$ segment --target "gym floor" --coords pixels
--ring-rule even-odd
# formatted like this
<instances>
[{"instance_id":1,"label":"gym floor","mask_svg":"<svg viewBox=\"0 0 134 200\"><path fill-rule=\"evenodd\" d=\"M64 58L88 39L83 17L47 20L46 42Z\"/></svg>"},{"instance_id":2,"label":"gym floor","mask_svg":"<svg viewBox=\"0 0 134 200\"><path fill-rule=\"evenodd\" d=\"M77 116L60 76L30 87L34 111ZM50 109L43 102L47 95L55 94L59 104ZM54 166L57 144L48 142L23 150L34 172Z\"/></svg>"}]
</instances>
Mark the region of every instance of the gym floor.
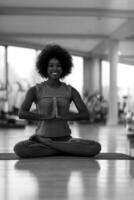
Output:
<instances>
[{"instance_id":1,"label":"gym floor","mask_svg":"<svg viewBox=\"0 0 134 200\"><path fill-rule=\"evenodd\" d=\"M123 200L132 200L134 196L134 160L97 160L88 158L74 157L48 157L44 158L19 160L0 160L0 200L76 200L119 200L120 197ZM127 138L125 129L123 125L113 126L108 126L97 124L98 125L76 124L75 123L70 125L72 130L72 137L81 137L84 139L92 139L100 142L102 146L102 152L115 152L128 154L134 156L134 148L132 142L131 145ZM18 141L26 139L35 132L35 126L27 126L23 129L0 129L0 152L13 152L13 147Z\"/></svg>"}]
</instances>

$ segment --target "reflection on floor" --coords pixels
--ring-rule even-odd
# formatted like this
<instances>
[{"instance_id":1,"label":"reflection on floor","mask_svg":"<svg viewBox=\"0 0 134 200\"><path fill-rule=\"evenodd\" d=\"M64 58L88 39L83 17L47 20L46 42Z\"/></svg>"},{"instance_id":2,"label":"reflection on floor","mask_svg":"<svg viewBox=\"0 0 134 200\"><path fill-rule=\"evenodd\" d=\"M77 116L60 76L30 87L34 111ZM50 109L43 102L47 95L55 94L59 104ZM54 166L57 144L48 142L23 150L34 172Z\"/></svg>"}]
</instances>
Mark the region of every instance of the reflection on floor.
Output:
<instances>
[{"instance_id":1,"label":"reflection on floor","mask_svg":"<svg viewBox=\"0 0 134 200\"><path fill-rule=\"evenodd\" d=\"M0 160L0 182L1 200L18 200L22 199L33 200L76 200L116 200L120 198L123 200L132 200L134 195L134 160L95 160L86 158L70 157L47 157L42 159L12 160L6 160L4 161ZM134 143L128 141L125 130L123 126L116 126L88 125L84 125L72 124L71 127L73 137L81 137L87 139L93 139L99 141L102 146L102 152L116 152L130 154L134 156ZM35 127L28 126L24 129L0 129L0 152L13 152L13 146L19 141L27 138L34 133Z\"/></svg>"}]
</instances>

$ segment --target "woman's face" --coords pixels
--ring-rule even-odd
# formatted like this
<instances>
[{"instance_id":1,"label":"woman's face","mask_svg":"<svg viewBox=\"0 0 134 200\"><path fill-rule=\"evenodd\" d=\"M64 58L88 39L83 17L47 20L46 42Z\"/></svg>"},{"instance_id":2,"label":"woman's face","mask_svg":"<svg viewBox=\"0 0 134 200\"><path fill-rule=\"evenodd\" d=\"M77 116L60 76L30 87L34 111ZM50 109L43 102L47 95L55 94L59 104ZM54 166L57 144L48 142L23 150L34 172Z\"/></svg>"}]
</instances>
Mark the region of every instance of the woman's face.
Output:
<instances>
[{"instance_id":1,"label":"woman's face","mask_svg":"<svg viewBox=\"0 0 134 200\"><path fill-rule=\"evenodd\" d=\"M61 76L63 71L61 64L58 59L54 58L53 58L49 60L47 70L48 78L55 80L60 79Z\"/></svg>"}]
</instances>

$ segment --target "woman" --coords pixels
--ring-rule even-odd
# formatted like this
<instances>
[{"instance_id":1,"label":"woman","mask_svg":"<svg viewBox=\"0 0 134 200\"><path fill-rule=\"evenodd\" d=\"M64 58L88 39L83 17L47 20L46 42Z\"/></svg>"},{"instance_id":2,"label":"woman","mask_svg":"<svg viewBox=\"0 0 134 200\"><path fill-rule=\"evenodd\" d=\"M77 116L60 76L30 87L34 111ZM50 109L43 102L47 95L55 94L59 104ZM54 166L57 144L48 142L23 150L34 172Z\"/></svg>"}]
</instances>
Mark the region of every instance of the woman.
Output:
<instances>
[{"instance_id":1,"label":"woman","mask_svg":"<svg viewBox=\"0 0 134 200\"><path fill-rule=\"evenodd\" d=\"M85 120L89 118L88 111L79 93L76 89L71 86L61 82L61 79L68 75L71 71L73 65L71 56L66 49L58 45L47 45L41 52L38 57L36 65L38 72L43 78L47 78L47 80L41 83L37 84L29 89L27 93L24 101L19 111L19 117L23 119L33 120L37 120L38 122L36 133L27 140L17 143L14 148L15 153L20 157L27 158L46 156L62 155L81 156L94 156L100 152L101 148L100 144L97 142L89 140L85 140L76 138L72 138L71 131L69 127L68 122L69 121ZM76 106L78 113L73 113L69 111L69 107L72 100ZM37 113L29 112L33 102L36 103Z\"/></svg>"}]
</instances>

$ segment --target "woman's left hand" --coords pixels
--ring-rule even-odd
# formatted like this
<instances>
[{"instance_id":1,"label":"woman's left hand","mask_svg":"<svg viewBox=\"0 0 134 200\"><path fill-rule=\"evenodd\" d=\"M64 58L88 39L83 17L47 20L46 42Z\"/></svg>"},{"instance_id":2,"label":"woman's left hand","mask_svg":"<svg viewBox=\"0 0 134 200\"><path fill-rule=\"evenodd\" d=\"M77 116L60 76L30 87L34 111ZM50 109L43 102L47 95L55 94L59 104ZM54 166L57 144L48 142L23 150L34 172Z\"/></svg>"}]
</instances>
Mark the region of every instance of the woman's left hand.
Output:
<instances>
[{"instance_id":1,"label":"woman's left hand","mask_svg":"<svg viewBox=\"0 0 134 200\"><path fill-rule=\"evenodd\" d=\"M56 119L63 120L67 120L67 117L62 115L58 115L57 114Z\"/></svg>"}]
</instances>

